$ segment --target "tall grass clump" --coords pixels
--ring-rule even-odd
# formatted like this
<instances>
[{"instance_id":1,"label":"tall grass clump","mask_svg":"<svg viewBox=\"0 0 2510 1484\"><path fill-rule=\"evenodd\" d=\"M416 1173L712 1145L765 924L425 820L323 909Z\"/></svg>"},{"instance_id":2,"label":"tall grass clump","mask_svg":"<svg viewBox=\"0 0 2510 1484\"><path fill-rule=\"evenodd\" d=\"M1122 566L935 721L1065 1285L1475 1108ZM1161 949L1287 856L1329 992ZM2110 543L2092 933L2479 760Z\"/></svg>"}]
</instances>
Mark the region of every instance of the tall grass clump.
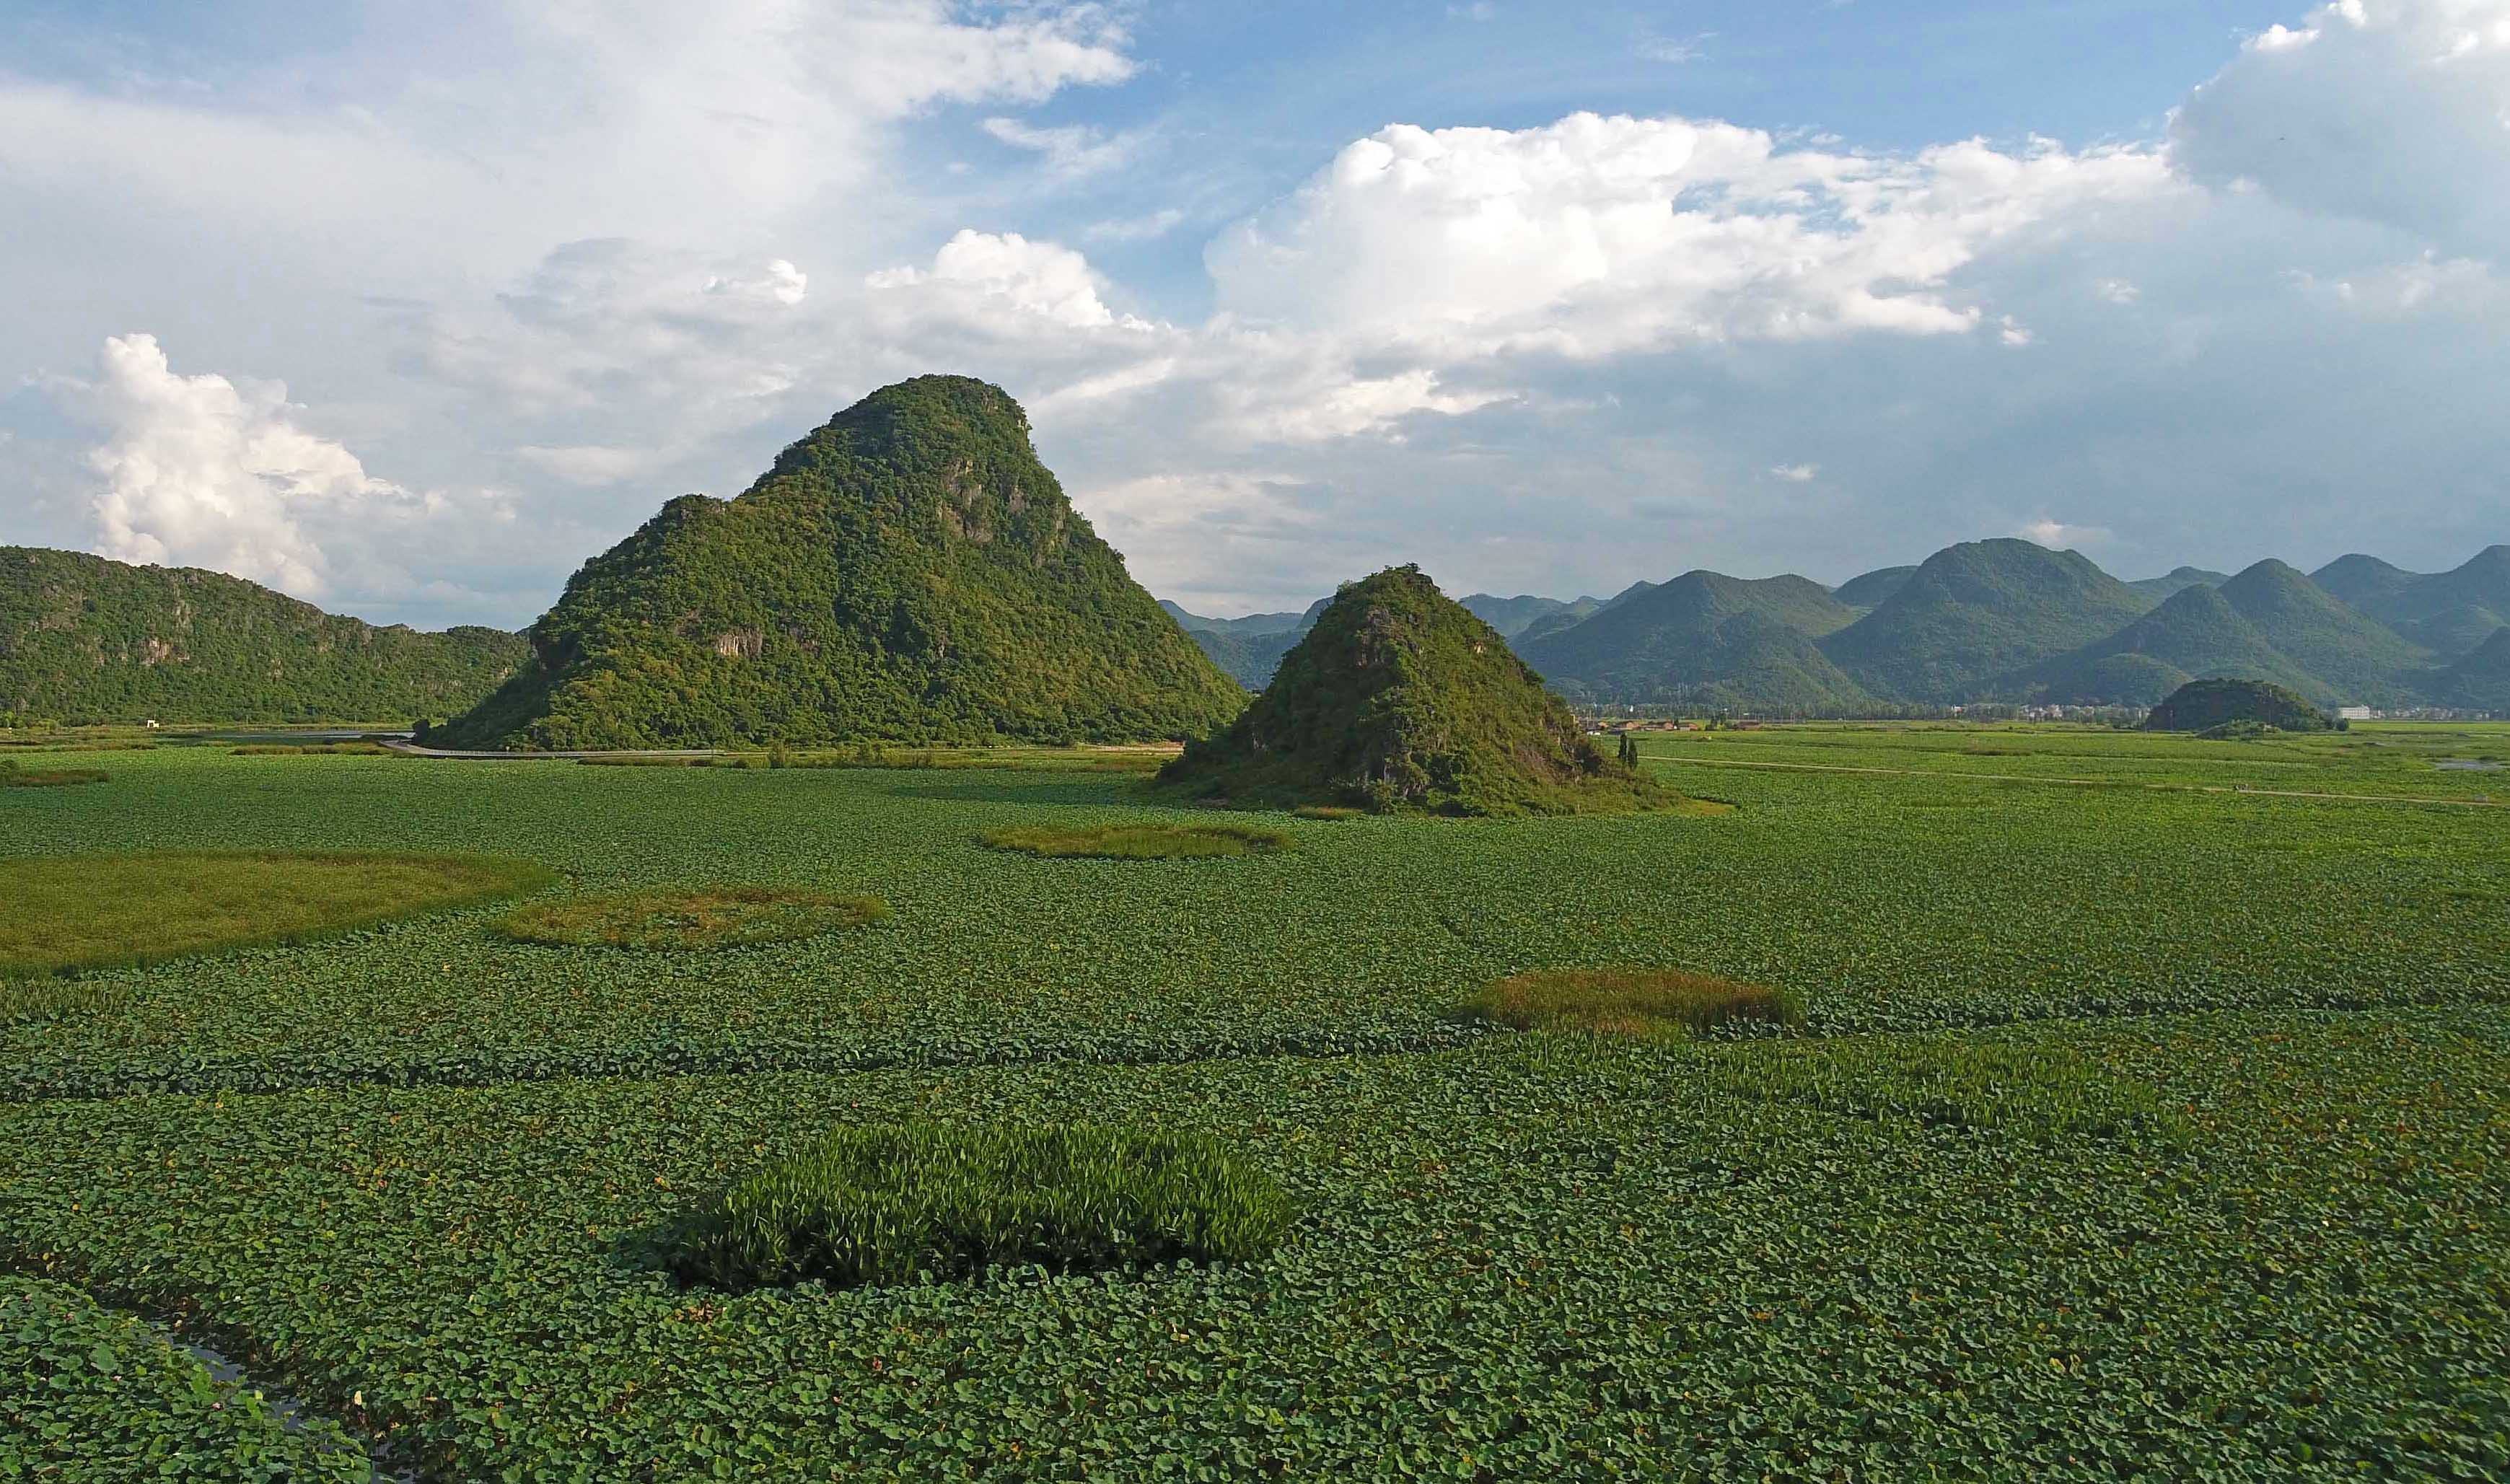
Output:
<instances>
[{"instance_id":1,"label":"tall grass clump","mask_svg":"<svg viewBox=\"0 0 2510 1484\"><path fill-rule=\"evenodd\" d=\"M330 852L235 851L0 858L0 977L147 963L186 954L294 941L425 912L469 905L540 889L554 875L535 862L488 856Z\"/></svg>"},{"instance_id":2,"label":"tall grass clump","mask_svg":"<svg viewBox=\"0 0 2510 1484\"><path fill-rule=\"evenodd\" d=\"M891 908L879 897L836 894L758 886L722 886L563 897L530 903L503 919L499 931L513 940L540 944L652 949L686 949L753 945L793 940L888 917Z\"/></svg>"},{"instance_id":3,"label":"tall grass clump","mask_svg":"<svg viewBox=\"0 0 2510 1484\"><path fill-rule=\"evenodd\" d=\"M34 787L64 786L104 782L109 775L101 771L87 769L22 770L14 760L0 759L0 787Z\"/></svg>"},{"instance_id":4,"label":"tall grass clump","mask_svg":"<svg viewBox=\"0 0 2510 1484\"><path fill-rule=\"evenodd\" d=\"M131 989L126 985L85 978L53 976L21 979L0 979L0 1025L45 1021L98 1013L119 1008L131 999Z\"/></svg>"},{"instance_id":5,"label":"tall grass clump","mask_svg":"<svg viewBox=\"0 0 2510 1484\"><path fill-rule=\"evenodd\" d=\"M975 1125L922 1122L845 1128L746 1177L666 1232L664 1262L682 1281L734 1291L811 1281L841 1287L892 1285L972 1276L994 1268L1039 1268L1057 1273L1137 1269L1183 1260L1204 1263L1252 1260L1283 1241L1296 1214L1280 1188L1207 1136L1084 1125Z\"/></svg>"},{"instance_id":6,"label":"tall grass clump","mask_svg":"<svg viewBox=\"0 0 2510 1484\"><path fill-rule=\"evenodd\" d=\"M1790 1026L1802 1023L1802 1008L1792 993L1778 988L1668 969L1539 970L1491 983L1464 1008L1469 1014L1519 1030L1561 1030L1602 1035L1681 1037L1734 1023Z\"/></svg>"},{"instance_id":7,"label":"tall grass clump","mask_svg":"<svg viewBox=\"0 0 2510 1484\"><path fill-rule=\"evenodd\" d=\"M1084 857L1121 859L1235 856L1288 850L1294 838L1284 831L1232 821L1181 825L1137 823L1057 827L1008 827L990 830L978 838L994 849L1052 857Z\"/></svg>"}]
</instances>

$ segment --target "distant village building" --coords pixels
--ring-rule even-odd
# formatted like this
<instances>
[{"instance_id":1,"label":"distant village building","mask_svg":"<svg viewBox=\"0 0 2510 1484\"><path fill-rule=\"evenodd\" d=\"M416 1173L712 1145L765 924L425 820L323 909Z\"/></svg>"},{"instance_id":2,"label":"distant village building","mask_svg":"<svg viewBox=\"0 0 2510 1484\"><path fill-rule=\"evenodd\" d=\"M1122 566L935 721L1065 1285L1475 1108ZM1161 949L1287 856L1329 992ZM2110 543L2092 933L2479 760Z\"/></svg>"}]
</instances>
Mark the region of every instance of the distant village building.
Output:
<instances>
[{"instance_id":1,"label":"distant village building","mask_svg":"<svg viewBox=\"0 0 2510 1484\"><path fill-rule=\"evenodd\" d=\"M2372 707L2365 705L2339 706L2335 714L2340 719L2348 721L2365 721L2375 719L2375 712Z\"/></svg>"}]
</instances>

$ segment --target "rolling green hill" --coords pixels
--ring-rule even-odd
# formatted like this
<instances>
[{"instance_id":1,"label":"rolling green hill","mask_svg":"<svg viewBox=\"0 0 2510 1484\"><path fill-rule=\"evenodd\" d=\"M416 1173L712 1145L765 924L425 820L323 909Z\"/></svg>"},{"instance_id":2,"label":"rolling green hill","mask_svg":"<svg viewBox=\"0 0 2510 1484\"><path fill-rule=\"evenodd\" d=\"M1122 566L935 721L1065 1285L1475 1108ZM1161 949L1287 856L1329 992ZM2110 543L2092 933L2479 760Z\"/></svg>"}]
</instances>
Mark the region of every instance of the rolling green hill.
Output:
<instances>
[{"instance_id":1,"label":"rolling green hill","mask_svg":"<svg viewBox=\"0 0 2510 1484\"><path fill-rule=\"evenodd\" d=\"M1160 604L1213 663L1247 690L1259 690L1269 682L1281 658L1314 623L1330 599L1319 599L1302 613L1271 613L1251 615L1235 620L1206 618L1192 614L1162 598Z\"/></svg>"},{"instance_id":2,"label":"rolling green hill","mask_svg":"<svg viewBox=\"0 0 2510 1484\"><path fill-rule=\"evenodd\" d=\"M2110 635L2153 604L2074 552L2057 552L2018 539L1998 539L1953 546L1929 557L1907 582L1865 617L1820 640L1821 651L1865 689L1885 700L1929 703L1966 702L1996 695L1994 681Z\"/></svg>"},{"instance_id":3,"label":"rolling green hill","mask_svg":"<svg viewBox=\"0 0 2510 1484\"><path fill-rule=\"evenodd\" d=\"M529 648L519 635L483 628L459 628L434 634L342 618L240 578L196 569L129 565L86 553L27 548L0 548L0 713L65 723L394 721L456 711L476 703L526 661Z\"/></svg>"},{"instance_id":4,"label":"rolling green hill","mask_svg":"<svg viewBox=\"0 0 2510 1484\"><path fill-rule=\"evenodd\" d=\"M1851 607L1871 610L1898 590L1920 569L1915 565L1900 565L1876 569L1851 578L1835 589L1832 595L1839 601Z\"/></svg>"},{"instance_id":5,"label":"rolling green hill","mask_svg":"<svg viewBox=\"0 0 2510 1484\"><path fill-rule=\"evenodd\" d=\"M1189 636L1214 664L1248 691L1259 690L1269 683L1281 659L1306 631L1303 628L1260 633L1240 633L1203 629L1189 630Z\"/></svg>"},{"instance_id":6,"label":"rolling green hill","mask_svg":"<svg viewBox=\"0 0 2510 1484\"><path fill-rule=\"evenodd\" d=\"M2287 658L2213 586L2189 585L2113 634L2020 673L2013 684L2037 699L2060 704L2151 705L2195 677L2263 679L2286 686L2325 704L2337 700L2328 686Z\"/></svg>"},{"instance_id":7,"label":"rolling green hill","mask_svg":"<svg viewBox=\"0 0 2510 1484\"><path fill-rule=\"evenodd\" d=\"M2184 565L2160 577L2130 581L2127 586L2155 599L2165 599L2187 588L2196 586L2217 587L2228 580L2228 574Z\"/></svg>"},{"instance_id":8,"label":"rolling green hill","mask_svg":"<svg viewBox=\"0 0 2510 1484\"><path fill-rule=\"evenodd\" d=\"M1535 622L1573 610L1590 614L1604 601L1587 595L1569 601L1528 594L1505 597L1485 593L1473 593L1459 599L1459 604L1488 624L1504 638L1513 639Z\"/></svg>"},{"instance_id":9,"label":"rolling green hill","mask_svg":"<svg viewBox=\"0 0 2510 1484\"><path fill-rule=\"evenodd\" d=\"M1801 577L1744 580L1694 570L1595 615L1569 629L1518 644L1528 663L1565 692L1599 701L1743 705L1815 712L1848 710L1873 700L1822 654L1811 641L1855 620L1855 612L1818 585Z\"/></svg>"},{"instance_id":10,"label":"rolling green hill","mask_svg":"<svg viewBox=\"0 0 2510 1484\"><path fill-rule=\"evenodd\" d=\"M2447 660L2468 655L2485 643L2496 631L2510 625L2503 612L2473 603L2458 603L2423 619L2401 621L2387 627L2405 640Z\"/></svg>"},{"instance_id":11,"label":"rolling green hill","mask_svg":"<svg viewBox=\"0 0 2510 1484\"><path fill-rule=\"evenodd\" d=\"M2381 559L2363 553L2350 553L2335 559L2310 574L2313 581L2341 601L2366 613L2380 609L2422 579L2421 575L2407 571Z\"/></svg>"},{"instance_id":12,"label":"rolling green hill","mask_svg":"<svg viewBox=\"0 0 2510 1484\"><path fill-rule=\"evenodd\" d=\"M2282 684L2320 704L2407 705L2433 699L2449 661L2478 649L2510 614L2510 547L2494 547L2450 573L2414 574L2366 556L2344 557L2321 570L2327 584L2271 559L2232 576L2188 565L2138 583L2117 583L2077 553L2051 552L2018 540L1950 547L1918 566L1877 568L1826 592L1800 579L1740 580L1699 571L1661 586L1638 583L1609 600L1471 597L1501 628L1522 622L1508 642L1566 694L1581 701L1692 705L1791 714L1996 700L2149 705L2191 678L2247 677ZM1302 615L1260 615L1236 622L1181 618L1217 661L1249 687L1260 687L1317 610ZM2383 621L2343 600L2330 583L2397 617Z\"/></svg>"},{"instance_id":13,"label":"rolling green hill","mask_svg":"<svg viewBox=\"0 0 2510 1484\"><path fill-rule=\"evenodd\" d=\"M1186 632L1281 632L1300 626L1300 616L1293 613L1247 613L1244 618L1204 618L1198 613L1189 613L1163 597L1160 597L1160 606Z\"/></svg>"},{"instance_id":14,"label":"rolling green hill","mask_svg":"<svg viewBox=\"0 0 2510 1484\"><path fill-rule=\"evenodd\" d=\"M1597 749L1563 704L1489 626L1444 595L1417 567L1393 567L1342 589L1261 695L1224 732L1194 742L1160 775L1162 781L1196 795L1249 803L1356 805L1378 811L1481 815L1612 813L1671 801L1654 784Z\"/></svg>"},{"instance_id":15,"label":"rolling green hill","mask_svg":"<svg viewBox=\"0 0 2510 1484\"><path fill-rule=\"evenodd\" d=\"M429 740L453 745L522 748L625 747L882 739L958 742L1151 739L1198 735L1234 717L1246 698L1130 577L1034 455L1024 412L1001 390L970 378L932 376L881 389L783 451L767 474L735 500L683 496L571 578L557 605L532 628L533 661L495 696Z\"/></svg>"},{"instance_id":16,"label":"rolling green hill","mask_svg":"<svg viewBox=\"0 0 2510 1484\"><path fill-rule=\"evenodd\" d=\"M1258 613L1235 619L1210 618L1191 613L1172 601L1160 598L1159 605L1187 631L1220 633L1240 636L1257 636L1296 630L1312 623L1314 615L1322 609L1321 600L1304 613L1292 612Z\"/></svg>"},{"instance_id":17,"label":"rolling green hill","mask_svg":"<svg viewBox=\"0 0 2510 1484\"><path fill-rule=\"evenodd\" d=\"M1539 618L1511 638L1510 642L1521 652L1528 644L1576 627L1588 618L1631 600L1653 590L1657 585L1639 580L1611 597L1600 600L1583 596L1555 613Z\"/></svg>"},{"instance_id":18,"label":"rolling green hill","mask_svg":"<svg viewBox=\"0 0 2510 1484\"><path fill-rule=\"evenodd\" d=\"M2428 618L2461 605L2483 607L2498 614L2510 614L2510 545L2498 544L2487 548L2458 567L2430 577L2414 588L2410 612L2397 615L2402 618Z\"/></svg>"},{"instance_id":19,"label":"rolling green hill","mask_svg":"<svg viewBox=\"0 0 2510 1484\"><path fill-rule=\"evenodd\" d=\"M2484 643L2441 671L2428 685L2429 700L2440 705L2510 713L2510 627L2495 630Z\"/></svg>"},{"instance_id":20,"label":"rolling green hill","mask_svg":"<svg viewBox=\"0 0 2510 1484\"><path fill-rule=\"evenodd\" d=\"M2219 594L2277 651L2344 704L2398 704L2412 702L2430 655L2349 607L2290 565L2270 558L2254 564L2222 585Z\"/></svg>"},{"instance_id":21,"label":"rolling green hill","mask_svg":"<svg viewBox=\"0 0 2510 1484\"><path fill-rule=\"evenodd\" d=\"M2495 544L2450 571L2427 574L2409 572L2381 560L2357 553L2338 558L2311 576L2318 585L2350 607L2446 658L2467 653L2510 618L2510 545Z\"/></svg>"}]
</instances>

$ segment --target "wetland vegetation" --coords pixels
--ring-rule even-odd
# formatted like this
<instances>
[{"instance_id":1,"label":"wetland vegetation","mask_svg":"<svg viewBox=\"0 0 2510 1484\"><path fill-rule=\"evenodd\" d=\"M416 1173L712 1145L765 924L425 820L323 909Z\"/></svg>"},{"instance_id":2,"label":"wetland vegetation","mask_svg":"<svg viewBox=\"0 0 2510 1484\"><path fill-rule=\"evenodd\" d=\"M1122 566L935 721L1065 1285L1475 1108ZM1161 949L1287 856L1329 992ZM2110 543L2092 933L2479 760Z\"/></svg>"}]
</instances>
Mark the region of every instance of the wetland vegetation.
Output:
<instances>
[{"instance_id":1,"label":"wetland vegetation","mask_svg":"<svg viewBox=\"0 0 2510 1484\"><path fill-rule=\"evenodd\" d=\"M364 1478L372 1456L418 1478L1312 1476L1388 1469L1460 1477L2485 1477L2509 1469L2510 860L2489 777L2434 766L2510 749L2510 727L2361 726L2241 743L2080 728L1863 726L1643 734L1639 765L1659 786L1735 807L1562 818L1322 818L1184 809L1137 776L1037 766L596 769L164 748L116 757L112 787L0 793L13 971L31 1010L0 1017L0 1470L38 1478ZM809 901L885 900L880 928L622 953L603 923L697 922L648 905L767 881ZM1067 862L985 847L987 832L1205 829L1277 831L1270 856ZM584 925L580 942L515 942L513 894ZM244 1365L240 1383L164 1342L179 1335Z\"/></svg>"}]
</instances>

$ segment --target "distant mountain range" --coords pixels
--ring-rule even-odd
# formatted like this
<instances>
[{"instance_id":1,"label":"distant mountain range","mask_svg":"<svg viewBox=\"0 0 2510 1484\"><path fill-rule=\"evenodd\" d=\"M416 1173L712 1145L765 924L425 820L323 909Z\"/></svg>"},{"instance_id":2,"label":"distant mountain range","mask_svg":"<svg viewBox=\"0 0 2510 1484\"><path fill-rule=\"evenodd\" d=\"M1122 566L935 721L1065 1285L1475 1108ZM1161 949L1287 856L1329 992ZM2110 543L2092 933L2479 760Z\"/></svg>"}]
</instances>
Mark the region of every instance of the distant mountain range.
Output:
<instances>
[{"instance_id":1,"label":"distant mountain range","mask_svg":"<svg viewBox=\"0 0 2510 1484\"><path fill-rule=\"evenodd\" d=\"M1301 612L1261 613L1234 620L1200 617L1164 598L1160 605L1222 668L1252 691L1265 687L1282 658L1313 626L1332 598L1320 598ZM1568 628L1654 586L1642 581L1610 599L1587 596L1565 600L1530 595L1504 597L1480 592L1459 599L1459 604L1493 628L1521 651L1528 642Z\"/></svg>"},{"instance_id":2,"label":"distant mountain range","mask_svg":"<svg viewBox=\"0 0 2510 1484\"><path fill-rule=\"evenodd\" d=\"M2283 685L2323 705L2443 706L2510 712L2510 545L2493 546L2450 572L2416 574L2366 555L2346 555L2308 575L2272 558L2231 575L2185 565L2162 577L2123 583L2078 553L2002 538L1950 547L1917 565L1881 568L1830 589L1799 576L1745 580L1698 570L1600 600L1476 594L1462 599L1566 696L1594 703L1685 704L1802 714L1850 714L1894 706L1994 702L2149 705L2191 678L2248 678ZM1201 619L1166 604L1199 645L1242 683L1257 688L1321 608L1231 621Z\"/></svg>"},{"instance_id":3,"label":"distant mountain range","mask_svg":"<svg viewBox=\"0 0 2510 1484\"><path fill-rule=\"evenodd\" d=\"M221 573L127 565L80 552L0 547L0 719L222 721L396 720L470 712L459 735L488 740L637 742L756 736L1200 735L1243 701L1208 665L1257 690L1328 606L1215 620L1149 599L1069 511L1027 450L1015 408L994 409L977 383L906 386L786 451L768 500L674 502L646 531L588 566L529 636L472 627L432 633L364 625ZM1747 579L1695 570L1599 599L1475 593L1459 600L1570 700L1846 716L1985 702L2150 705L2189 679L2259 679L2322 705L2438 706L2510 714L2510 545L2491 547L2448 572L2413 573L2367 555L2346 555L2309 574L2271 558L2230 575L2191 568L2122 583L2081 555L2014 539L1952 546L1917 565L1880 568L1831 589L1798 576ZM929 412L937 387L986 414L950 410L915 447L983 446L944 469L855 477L870 493L839 499L821 488L894 422ZM723 522L787 503L836 510L903 497L924 524L757 540ZM789 554L816 541L833 550L803 591L767 590L803 582ZM1000 465L1000 497L971 473Z\"/></svg>"}]
</instances>

